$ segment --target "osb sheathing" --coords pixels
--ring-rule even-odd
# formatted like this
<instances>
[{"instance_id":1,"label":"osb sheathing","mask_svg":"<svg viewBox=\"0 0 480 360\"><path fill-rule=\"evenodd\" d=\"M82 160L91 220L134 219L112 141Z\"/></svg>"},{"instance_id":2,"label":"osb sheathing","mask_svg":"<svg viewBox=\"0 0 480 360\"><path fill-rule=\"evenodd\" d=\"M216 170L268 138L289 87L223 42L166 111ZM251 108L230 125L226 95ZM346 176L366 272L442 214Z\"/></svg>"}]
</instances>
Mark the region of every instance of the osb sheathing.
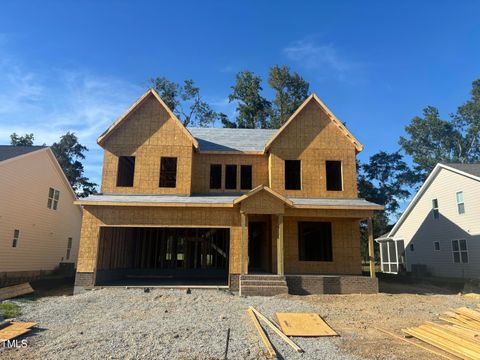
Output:
<instances>
[{"instance_id":1,"label":"osb sheathing","mask_svg":"<svg viewBox=\"0 0 480 360\"><path fill-rule=\"evenodd\" d=\"M254 155L216 154L200 153L196 152L193 156L193 168L194 180L192 183L192 193L217 193L237 191L245 192L249 191L240 188L240 184L241 165L252 165L252 188L262 185L268 185L268 158L263 155ZM221 189L210 189L210 164L218 164L222 165L222 184ZM237 189L225 189L225 165L237 165Z\"/></svg>"},{"instance_id":2,"label":"osb sheathing","mask_svg":"<svg viewBox=\"0 0 480 360\"><path fill-rule=\"evenodd\" d=\"M355 148L353 144L338 127L328 117L319 104L314 101L310 101L290 124L278 137L273 143L270 150L269 171L271 173L270 186L273 190L285 196L300 197L353 198L357 198L356 175ZM325 164L326 160L338 160L342 162L343 184L343 191L326 191L326 173ZM284 160L294 160L301 159L301 190L285 190Z\"/></svg>"},{"instance_id":3,"label":"osb sheathing","mask_svg":"<svg viewBox=\"0 0 480 360\"><path fill-rule=\"evenodd\" d=\"M349 219L316 218L306 217L284 217L284 261L285 273L290 274L361 274L360 235L358 221ZM329 262L315 261L299 261L299 254L298 229L298 221L328 221L332 222L332 245L333 261ZM276 216L272 216L272 270L276 271L277 257L278 220Z\"/></svg>"},{"instance_id":4,"label":"osb sheathing","mask_svg":"<svg viewBox=\"0 0 480 360\"><path fill-rule=\"evenodd\" d=\"M241 211L250 214L284 214L285 205L283 201L268 193L264 190L263 190L245 199L240 203Z\"/></svg>"},{"instance_id":5,"label":"osb sheathing","mask_svg":"<svg viewBox=\"0 0 480 360\"><path fill-rule=\"evenodd\" d=\"M192 166L192 142L178 123L169 114L153 95L150 95L118 126L106 140L104 144L104 156L102 180L102 192L109 193L171 194L191 194ZM135 162L134 183L133 187L116 187L118 163L118 156L135 156ZM161 157L177 157L177 182L175 188L159 188L160 168L160 161Z\"/></svg>"},{"instance_id":6,"label":"osb sheathing","mask_svg":"<svg viewBox=\"0 0 480 360\"><path fill-rule=\"evenodd\" d=\"M192 227L221 227L230 228L230 256L229 273L240 273L240 257L241 231L240 214L238 209L212 208L207 209L201 208L175 208L139 207L85 206L83 219L77 272L94 272L96 268L99 242L99 230L101 226L125 226L132 227L137 226ZM246 264L249 243L245 240L244 249L244 264Z\"/></svg>"}]
</instances>

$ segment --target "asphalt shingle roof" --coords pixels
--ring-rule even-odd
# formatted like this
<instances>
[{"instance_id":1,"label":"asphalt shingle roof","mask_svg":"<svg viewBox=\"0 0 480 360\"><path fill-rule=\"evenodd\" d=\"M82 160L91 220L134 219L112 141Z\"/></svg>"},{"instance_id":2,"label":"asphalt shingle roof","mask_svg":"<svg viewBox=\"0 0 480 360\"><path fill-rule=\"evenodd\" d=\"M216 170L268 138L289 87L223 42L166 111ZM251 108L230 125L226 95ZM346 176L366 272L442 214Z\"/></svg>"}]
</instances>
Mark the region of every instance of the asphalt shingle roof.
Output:
<instances>
[{"instance_id":1,"label":"asphalt shingle roof","mask_svg":"<svg viewBox=\"0 0 480 360\"><path fill-rule=\"evenodd\" d=\"M480 177L480 163L473 164L455 163L447 163L443 165L465 172L472 175Z\"/></svg>"},{"instance_id":2,"label":"asphalt shingle roof","mask_svg":"<svg viewBox=\"0 0 480 360\"><path fill-rule=\"evenodd\" d=\"M35 151L45 148L47 146L20 146L4 145L0 145L0 161L8 160L9 159L22 155Z\"/></svg>"},{"instance_id":3,"label":"asphalt shingle roof","mask_svg":"<svg viewBox=\"0 0 480 360\"><path fill-rule=\"evenodd\" d=\"M278 130L264 129L247 129L225 128L188 128L189 132L197 139L201 151L236 151L241 152L254 151L259 152L263 151L266 144Z\"/></svg>"}]
</instances>

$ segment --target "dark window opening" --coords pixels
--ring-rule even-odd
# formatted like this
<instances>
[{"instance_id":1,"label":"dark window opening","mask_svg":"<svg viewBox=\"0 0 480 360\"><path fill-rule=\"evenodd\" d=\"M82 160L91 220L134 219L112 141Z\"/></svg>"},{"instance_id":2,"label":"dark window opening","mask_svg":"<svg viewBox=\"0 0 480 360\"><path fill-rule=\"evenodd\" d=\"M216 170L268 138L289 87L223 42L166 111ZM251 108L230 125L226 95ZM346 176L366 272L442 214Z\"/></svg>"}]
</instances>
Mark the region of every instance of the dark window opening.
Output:
<instances>
[{"instance_id":1,"label":"dark window opening","mask_svg":"<svg viewBox=\"0 0 480 360\"><path fill-rule=\"evenodd\" d=\"M432 212L434 219L439 219L439 210L438 199L432 199Z\"/></svg>"},{"instance_id":2,"label":"dark window opening","mask_svg":"<svg viewBox=\"0 0 480 360\"><path fill-rule=\"evenodd\" d=\"M120 156L118 159L117 182L117 187L132 187L134 182L135 161L135 157L131 156Z\"/></svg>"},{"instance_id":3,"label":"dark window opening","mask_svg":"<svg viewBox=\"0 0 480 360\"><path fill-rule=\"evenodd\" d=\"M301 190L301 160L285 160L285 190Z\"/></svg>"},{"instance_id":4,"label":"dark window opening","mask_svg":"<svg viewBox=\"0 0 480 360\"><path fill-rule=\"evenodd\" d=\"M237 187L237 165L226 165L225 170L225 188L228 189L236 189Z\"/></svg>"},{"instance_id":5,"label":"dark window opening","mask_svg":"<svg viewBox=\"0 0 480 360\"><path fill-rule=\"evenodd\" d=\"M221 187L222 167L220 164L211 164L210 167L210 189L220 189Z\"/></svg>"},{"instance_id":6,"label":"dark window opening","mask_svg":"<svg viewBox=\"0 0 480 360\"><path fill-rule=\"evenodd\" d=\"M326 173L327 191L343 191L342 176L342 168L341 161L326 161Z\"/></svg>"},{"instance_id":7,"label":"dark window opening","mask_svg":"<svg viewBox=\"0 0 480 360\"><path fill-rule=\"evenodd\" d=\"M250 165L241 165L241 181L240 186L241 184L241 189L245 189L247 190L252 189L252 166Z\"/></svg>"},{"instance_id":8,"label":"dark window opening","mask_svg":"<svg viewBox=\"0 0 480 360\"><path fill-rule=\"evenodd\" d=\"M12 241L12 247L17 247L18 245L19 233L20 233L18 229L15 229L14 231L14 235Z\"/></svg>"},{"instance_id":9,"label":"dark window opening","mask_svg":"<svg viewBox=\"0 0 480 360\"><path fill-rule=\"evenodd\" d=\"M333 261L332 240L332 228L330 222L299 222L298 225L299 253L299 261Z\"/></svg>"},{"instance_id":10,"label":"dark window opening","mask_svg":"<svg viewBox=\"0 0 480 360\"><path fill-rule=\"evenodd\" d=\"M160 182L158 186L168 188L176 188L177 163L177 157L161 157L160 176Z\"/></svg>"},{"instance_id":11,"label":"dark window opening","mask_svg":"<svg viewBox=\"0 0 480 360\"><path fill-rule=\"evenodd\" d=\"M414 245L412 242L410 245L410 251L414 251Z\"/></svg>"}]
</instances>

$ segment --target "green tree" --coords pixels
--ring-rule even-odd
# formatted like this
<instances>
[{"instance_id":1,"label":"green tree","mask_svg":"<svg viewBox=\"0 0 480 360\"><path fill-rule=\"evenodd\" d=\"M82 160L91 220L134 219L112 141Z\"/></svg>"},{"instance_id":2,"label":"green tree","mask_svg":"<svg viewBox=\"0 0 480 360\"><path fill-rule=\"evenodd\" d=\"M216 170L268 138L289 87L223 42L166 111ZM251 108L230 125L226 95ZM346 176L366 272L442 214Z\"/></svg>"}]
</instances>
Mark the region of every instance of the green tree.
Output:
<instances>
[{"instance_id":1,"label":"green tree","mask_svg":"<svg viewBox=\"0 0 480 360\"><path fill-rule=\"evenodd\" d=\"M173 82L163 77L159 77L149 80L152 86L166 104L175 114L183 124L185 126L210 126L219 116L201 96L199 87L196 87L193 80L185 80L182 85Z\"/></svg>"},{"instance_id":2,"label":"green tree","mask_svg":"<svg viewBox=\"0 0 480 360\"><path fill-rule=\"evenodd\" d=\"M450 115L448 120L441 119L437 108L428 105L423 111L423 117L414 117L411 122L405 129L408 137L400 137L399 143L405 152L412 157L416 170L420 173L422 181L438 162L456 162L465 163L478 162L480 158L480 79L472 82L471 99L459 107L455 113Z\"/></svg>"},{"instance_id":3,"label":"green tree","mask_svg":"<svg viewBox=\"0 0 480 360\"><path fill-rule=\"evenodd\" d=\"M272 103L272 114L271 116L270 127L275 128L281 127L308 96L309 88L309 83L302 78L297 72L291 73L289 67L276 65L270 68L268 83L271 88L275 91L275 97Z\"/></svg>"},{"instance_id":4,"label":"green tree","mask_svg":"<svg viewBox=\"0 0 480 360\"><path fill-rule=\"evenodd\" d=\"M230 122L230 125L240 128L269 128L269 117L271 110L271 103L261 95L262 88L261 83L262 81L260 77L249 71L245 71L237 74L236 77L236 82L234 86L232 86L232 92L229 96L229 102L237 101L237 116L235 122Z\"/></svg>"},{"instance_id":5,"label":"green tree","mask_svg":"<svg viewBox=\"0 0 480 360\"><path fill-rule=\"evenodd\" d=\"M84 168L81 160L85 159L84 153L89 150L86 147L80 144L77 137L74 133L67 132L65 135L61 136L60 140L51 145L51 150L55 155L59 163L72 187L79 197L85 197L96 192L97 184L90 182L88 178L84 176Z\"/></svg>"},{"instance_id":6,"label":"green tree","mask_svg":"<svg viewBox=\"0 0 480 360\"><path fill-rule=\"evenodd\" d=\"M9 136L11 140L10 144L16 146L33 146L34 137L33 133L27 134L23 135L25 136L20 136L15 133L14 133Z\"/></svg>"}]
</instances>

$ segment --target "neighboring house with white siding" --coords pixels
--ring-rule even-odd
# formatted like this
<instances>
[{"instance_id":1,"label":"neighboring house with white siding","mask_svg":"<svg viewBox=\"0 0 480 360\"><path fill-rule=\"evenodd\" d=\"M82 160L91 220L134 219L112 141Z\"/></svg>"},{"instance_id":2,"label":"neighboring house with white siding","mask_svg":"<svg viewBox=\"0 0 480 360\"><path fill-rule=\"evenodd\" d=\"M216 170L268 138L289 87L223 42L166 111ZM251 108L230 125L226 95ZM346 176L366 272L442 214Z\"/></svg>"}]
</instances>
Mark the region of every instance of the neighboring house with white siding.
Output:
<instances>
[{"instance_id":1,"label":"neighboring house with white siding","mask_svg":"<svg viewBox=\"0 0 480 360\"><path fill-rule=\"evenodd\" d=\"M404 269L408 272L440 277L472 279L480 277L480 164L437 164L407 208L390 232L376 239L380 246L381 263L382 271L388 273L397 273Z\"/></svg>"},{"instance_id":2,"label":"neighboring house with white siding","mask_svg":"<svg viewBox=\"0 0 480 360\"><path fill-rule=\"evenodd\" d=\"M80 206L72 204L76 198L75 194L50 148L43 146L0 146L0 284L12 282L13 279L25 279L37 277L51 271L60 266L74 269L77 257L82 214Z\"/></svg>"}]
</instances>

